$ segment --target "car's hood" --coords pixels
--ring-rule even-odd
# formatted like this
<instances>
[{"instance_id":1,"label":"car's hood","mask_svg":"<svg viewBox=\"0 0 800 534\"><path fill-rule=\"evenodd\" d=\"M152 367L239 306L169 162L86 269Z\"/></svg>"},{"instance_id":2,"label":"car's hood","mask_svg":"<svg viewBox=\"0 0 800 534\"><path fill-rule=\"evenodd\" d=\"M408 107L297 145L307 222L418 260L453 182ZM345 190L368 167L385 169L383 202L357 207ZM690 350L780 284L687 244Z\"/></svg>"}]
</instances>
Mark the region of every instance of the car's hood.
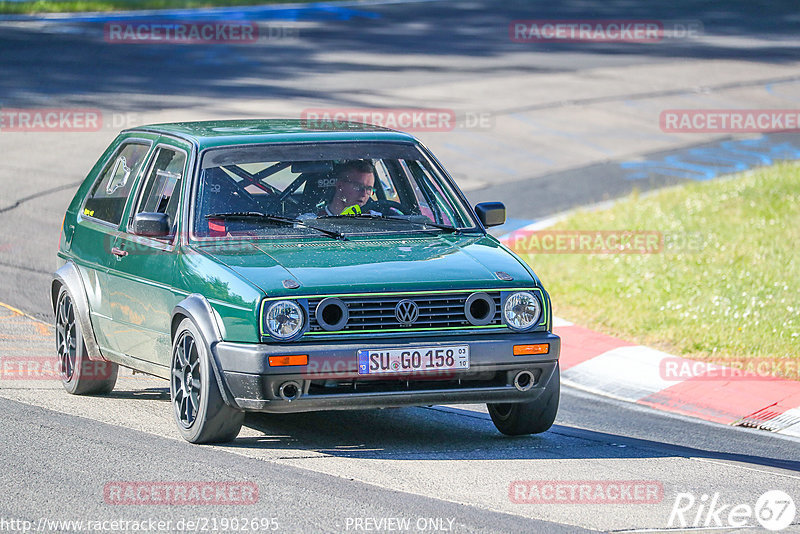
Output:
<instances>
[{"instance_id":1,"label":"car's hood","mask_svg":"<svg viewBox=\"0 0 800 534\"><path fill-rule=\"evenodd\" d=\"M247 246L225 251L213 251L203 246L204 251L262 289L267 295L274 296L304 292L315 294L329 293L451 289L515 287L521 284L528 285L534 280L525 267L493 238L486 236L463 236L447 235L400 238L354 238L348 241L326 240L322 241L282 242L252 241ZM296 289L287 289L282 285L285 279L292 279L301 285ZM508 273L514 280L501 280L496 272Z\"/></svg>"}]
</instances>

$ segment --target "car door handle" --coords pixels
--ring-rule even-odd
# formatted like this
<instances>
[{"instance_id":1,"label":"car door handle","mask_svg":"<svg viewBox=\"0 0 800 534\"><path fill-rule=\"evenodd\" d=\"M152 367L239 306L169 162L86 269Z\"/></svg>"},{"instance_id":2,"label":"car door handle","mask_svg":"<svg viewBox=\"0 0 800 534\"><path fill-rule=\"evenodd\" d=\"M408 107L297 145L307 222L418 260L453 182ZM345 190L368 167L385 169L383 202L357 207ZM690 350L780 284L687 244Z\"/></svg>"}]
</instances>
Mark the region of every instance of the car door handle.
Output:
<instances>
[{"instance_id":1,"label":"car door handle","mask_svg":"<svg viewBox=\"0 0 800 534\"><path fill-rule=\"evenodd\" d=\"M118 257L124 257L128 255L128 252L122 249L117 247L113 247L111 250L111 253Z\"/></svg>"}]
</instances>

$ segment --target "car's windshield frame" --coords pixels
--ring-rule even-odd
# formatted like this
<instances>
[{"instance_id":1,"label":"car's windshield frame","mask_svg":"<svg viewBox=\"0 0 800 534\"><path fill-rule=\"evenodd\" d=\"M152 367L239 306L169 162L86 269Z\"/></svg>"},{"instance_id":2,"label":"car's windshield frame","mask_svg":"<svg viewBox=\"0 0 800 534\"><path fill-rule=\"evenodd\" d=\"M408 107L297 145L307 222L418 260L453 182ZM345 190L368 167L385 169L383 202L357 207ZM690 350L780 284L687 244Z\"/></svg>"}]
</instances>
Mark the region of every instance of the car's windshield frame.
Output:
<instances>
[{"instance_id":1,"label":"car's windshield frame","mask_svg":"<svg viewBox=\"0 0 800 534\"><path fill-rule=\"evenodd\" d=\"M463 212L465 221L473 224L456 227L459 233L478 233L485 234L485 230L463 193L441 164L422 143L411 141L358 140L320 141L315 140L273 143L265 142L210 147L200 150L192 174L191 187L186 225L188 232L188 241L197 245L210 242L244 240L278 240L320 238L321 234L310 229L301 227L292 229L291 233L272 233L261 235L246 235L212 236L198 235L195 231L197 222L196 218L201 215L198 211L198 204L205 159L210 152L243 149L275 149L321 145L331 146L342 145L356 146L360 144L381 145L394 145L412 147L418 154L420 159L435 171L433 179L442 181L441 187L448 190L452 202L461 204L457 207ZM432 225L427 229L415 224L409 224L407 228L400 228L400 224L391 223L380 229L375 228L365 231L358 229L361 223L351 224L345 229L337 225L336 230L345 231L347 236L396 236L402 234L420 234L441 233L445 231Z\"/></svg>"}]
</instances>

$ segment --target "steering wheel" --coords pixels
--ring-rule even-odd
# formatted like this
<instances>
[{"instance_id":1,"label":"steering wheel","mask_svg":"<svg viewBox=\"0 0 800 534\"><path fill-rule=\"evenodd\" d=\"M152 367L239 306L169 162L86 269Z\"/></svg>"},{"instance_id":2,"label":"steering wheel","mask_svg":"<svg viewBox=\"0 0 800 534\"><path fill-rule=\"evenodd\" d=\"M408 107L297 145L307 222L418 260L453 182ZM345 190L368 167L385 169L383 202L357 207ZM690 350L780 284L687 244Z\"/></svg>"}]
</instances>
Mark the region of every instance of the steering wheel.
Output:
<instances>
[{"instance_id":1,"label":"steering wheel","mask_svg":"<svg viewBox=\"0 0 800 534\"><path fill-rule=\"evenodd\" d=\"M407 215L402 204L398 202L389 200L380 200L376 201L370 200L365 204L364 208L368 210L370 209L381 212L384 215Z\"/></svg>"}]
</instances>

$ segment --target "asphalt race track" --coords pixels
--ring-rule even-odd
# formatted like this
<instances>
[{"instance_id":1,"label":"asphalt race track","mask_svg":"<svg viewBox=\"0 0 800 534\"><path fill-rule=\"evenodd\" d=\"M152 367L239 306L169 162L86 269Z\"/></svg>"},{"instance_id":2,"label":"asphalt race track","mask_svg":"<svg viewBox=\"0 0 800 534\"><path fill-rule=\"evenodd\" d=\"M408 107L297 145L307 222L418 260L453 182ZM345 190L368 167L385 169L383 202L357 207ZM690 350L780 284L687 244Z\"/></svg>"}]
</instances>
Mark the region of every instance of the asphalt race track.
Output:
<instances>
[{"instance_id":1,"label":"asphalt race track","mask_svg":"<svg viewBox=\"0 0 800 534\"><path fill-rule=\"evenodd\" d=\"M181 439L173 425L166 382L125 372L111 396L95 398L68 396L57 380L5 381L0 392L4 454L3 494L14 497L0 502L0 517L14 517L32 521L138 521L154 519L179 523L206 517L275 518L282 532L357 532L356 520L404 519L425 526L410 531L487 532L574 532L581 528L623 532L667 527L677 494L694 494L698 501L684 517L688 527L702 511L700 498L718 494L718 508L744 504L754 508L759 496L772 489L796 493L800 463L796 441L759 431L718 425L662 413L564 388L556 425L548 432L535 437L505 438L496 431L482 405L315 413L286 416L250 414L236 442L226 446L192 446ZM153 481L224 481L257 485L259 501L249 505L206 504L201 506L121 505L104 490L110 484ZM643 481L661 488L660 498L651 503L595 504L534 504L514 502L514 484L520 481L576 481ZM6 313L0 319L4 332L13 332L12 339L0 340L5 354L26 350L38 355L48 353L52 334L27 318ZM427 520L439 520L439 528L426 527ZM751 519L743 532L759 526Z\"/></svg>"},{"instance_id":2,"label":"asphalt race track","mask_svg":"<svg viewBox=\"0 0 800 534\"><path fill-rule=\"evenodd\" d=\"M119 129L140 124L193 119L297 116L310 109L437 108L452 110L460 121L452 131L414 131L448 167L471 201L502 200L509 206L509 229L566 210L611 199L630 192L713 178L724 173L783 159L800 159L800 141L796 134L738 135L663 132L658 119L664 109L702 108L793 109L800 103L800 53L795 2L574 2L570 4L474 1L374 2L332 8L251 10L239 15L272 30L273 37L254 44L163 45L104 42L104 18L0 19L0 106L4 109L57 108L100 110L102 127L94 132L15 132L0 123L0 301L33 316L25 317L0 307L1 354L51 354L53 333L36 319L51 322L47 290L54 267L60 221L75 188ZM683 527L691 531L723 526L704 513L714 496L729 508L742 504L752 507L766 490L783 490L800 502L800 442L791 438L672 416L564 387L556 426L541 436L511 439L497 433L482 406L435 407L281 416L250 415L238 440L229 446L193 446L181 440L172 421L165 382L126 373L109 398L71 398L54 380L0 382L3 475L0 480L0 521L16 518L41 526L40 520L171 520L173 532L179 520L215 517L275 518L280 532L355 532L387 530L389 518L410 520L413 529L432 532L575 532L580 528L619 532ZM691 37L674 36L655 43L515 43L509 37L509 22L521 19L619 19L698 23L703 30ZM259 502L250 505L138 506L109 504L103 488L119 481L245 481L258 486ZM663 489L658 502L627 504L533 504L514 501L514 482L529 481L650 481ZM697 497L684 526L669 519L679 493ZM753 516L740 527L724 531L764 531ZM800 532L800 514L785 532ZM207 16L228 20L233 14L224 11Z\"/></svg>"}]
</instances>

